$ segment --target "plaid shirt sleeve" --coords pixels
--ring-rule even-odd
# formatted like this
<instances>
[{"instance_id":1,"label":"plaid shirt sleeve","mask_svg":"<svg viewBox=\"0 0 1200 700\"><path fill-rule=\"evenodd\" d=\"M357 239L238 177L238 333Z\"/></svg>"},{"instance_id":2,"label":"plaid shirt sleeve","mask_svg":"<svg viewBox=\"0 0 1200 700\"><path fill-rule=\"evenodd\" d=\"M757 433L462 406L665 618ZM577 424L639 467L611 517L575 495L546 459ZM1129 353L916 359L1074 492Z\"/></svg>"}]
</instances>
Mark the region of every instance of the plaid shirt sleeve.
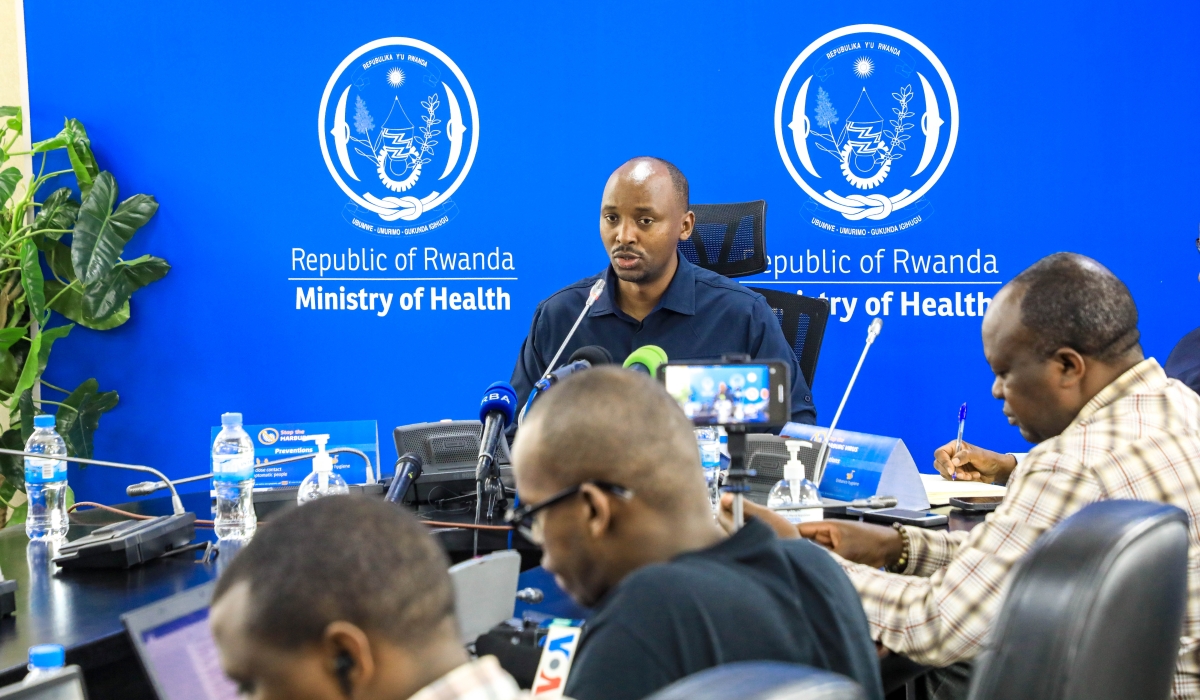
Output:
<instances>
[{"instance_id":1,"label":"plaid shirt sleeve","mask_svg":"<svg viewBox=\"0 0 1200 700\"><path fill-rule=\"evenodd\" d=\"M930 530L906 525L905 531L909 539L909 560L904 575L930 577L940 569L949 565L955 553L967 537L967 532L960 531L954 532Z\"/></svg>"},{"instance_id":2,"label":"plaid shirt sleeve","mask_svg":"<svg viewBox=\"0 0 1200 700\"><path fill-rule=\"evenodd\" d=\"M985 522L966 534L917 532L910 545L917 560L909 567L915 573L931 572L928 577L892 574L839 559L861 596L873 637L889 649L924 664L941 667L977 655L997 614L1008 572L1046 530L1100 496L1100 487L1078 461L1059 453L1034 451L1015 471L1004 502Z\"/></svg>"}]
</instances>

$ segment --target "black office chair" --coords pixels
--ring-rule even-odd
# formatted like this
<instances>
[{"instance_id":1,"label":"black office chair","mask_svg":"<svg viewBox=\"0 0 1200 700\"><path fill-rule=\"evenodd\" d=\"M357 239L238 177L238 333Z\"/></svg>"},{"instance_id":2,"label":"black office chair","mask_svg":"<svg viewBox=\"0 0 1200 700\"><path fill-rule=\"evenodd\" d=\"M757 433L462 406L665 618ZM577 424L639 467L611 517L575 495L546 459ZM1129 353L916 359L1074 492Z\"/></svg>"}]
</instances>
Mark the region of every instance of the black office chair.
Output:
<instances>
[{"instance_id":1,"label":"black office chair","mask_svg":"<svg viewBox=\"0 0 1200 700\"><path fill-rule=\"evenodd\" d=\"M748 287L748 289L763 295L774 311L782 327L785 338L789 341L797 360L810 388L813 385L817 363L830 311L828 299L807 297L771 289Z\"/></svg>"},{"instance_id":2,"label":"black office chair","mask_svg":"<svg viewBox=\"0 0 1200 700\"><path fill-rule=\"evenodd\" d=\"M1115 499L1089 505L1045 534L1019 564L1012 576L985 652L976 659L969 700L1112 700L1132 698L1165 698L1169 696L1187 597L1188 516L1173 505Z\"/></svg>"},{"instance_id":3,"label":"black office chair","mask_svg":"<svg viewBox=\"0 0 1200 700\"><path fill-rule=\"evenodd\" d=\"M698 204L691 207L696 217L694 234L687 240L679 243L678 248L685 258L694 264L730 278L757 274L767 270L765 238L765 221L766 201L759 200L750 202L722 204Z\"/></svg>"},{"instance_id":4,"label":"black office chair","mask_svg":"<svg viewBox=\"0 0 1200 700\"><path fill-rule=\"evenodd\" d=\"M645 700L865 700L865 695L857 683L844 676L802 665L779 662L737 662L714 667L679 680L650 696Z\"/></svg>"}]
</instances>

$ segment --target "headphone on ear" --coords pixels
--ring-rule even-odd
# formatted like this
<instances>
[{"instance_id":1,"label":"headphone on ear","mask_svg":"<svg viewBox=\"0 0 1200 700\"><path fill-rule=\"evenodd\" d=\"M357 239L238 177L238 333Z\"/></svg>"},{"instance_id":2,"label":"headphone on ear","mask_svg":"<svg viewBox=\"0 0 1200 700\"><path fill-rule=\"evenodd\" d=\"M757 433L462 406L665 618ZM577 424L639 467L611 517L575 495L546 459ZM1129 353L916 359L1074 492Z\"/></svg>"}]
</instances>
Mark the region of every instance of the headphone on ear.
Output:
<instances>
[{"instance_id":1,"label":"headphone on ear","mask_svg":"<svg viewBox=\"0 0 1200 700\"><path fill-rule=\"evenodd\" d=\"M334 663L334 672L343 693L346 697L350 697L352 693L352 685L350 677L350 673L354 668L355 664L353 659L346 650L339 651Z\"/></svg>"}]
</instances>

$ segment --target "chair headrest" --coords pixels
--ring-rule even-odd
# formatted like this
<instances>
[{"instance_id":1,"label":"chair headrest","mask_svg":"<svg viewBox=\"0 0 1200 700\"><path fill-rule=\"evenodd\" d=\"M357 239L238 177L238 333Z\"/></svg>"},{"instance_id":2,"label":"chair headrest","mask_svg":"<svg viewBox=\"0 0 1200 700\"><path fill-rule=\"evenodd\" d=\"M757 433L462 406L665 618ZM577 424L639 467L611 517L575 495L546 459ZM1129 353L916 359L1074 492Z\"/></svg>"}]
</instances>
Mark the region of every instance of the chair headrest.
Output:
<instances>
[{"instance_id":1,"label":"chair headrest","mask_svg":"<svg viewBox=\"0 0 1200 700\"><path fill-rule=\"evenodd\" d=\"M849 678L833 673L798 664L763 662L738 662L721 665L689 676L674 683L652 695L646 700L865 700L865 696L860 686Z\"/></svg>"}]
</instances>

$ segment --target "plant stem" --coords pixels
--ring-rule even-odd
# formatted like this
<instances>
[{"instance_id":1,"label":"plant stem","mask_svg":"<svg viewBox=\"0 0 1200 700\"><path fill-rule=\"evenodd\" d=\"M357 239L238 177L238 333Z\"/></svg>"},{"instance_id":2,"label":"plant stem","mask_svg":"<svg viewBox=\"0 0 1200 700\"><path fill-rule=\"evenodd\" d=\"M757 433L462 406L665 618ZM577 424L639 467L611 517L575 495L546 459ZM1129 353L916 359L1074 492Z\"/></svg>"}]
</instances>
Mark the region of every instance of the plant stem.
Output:
<instances>
[{"instance_id":1,"label":"plant stem","mask_svg":"<svg viewBox=\"0 0 1200 700\"><path fill-rule=\"evenodd\" d=\"M53 303L61 296L65 293L70 289L78 284L78 279L70 283L51 299L46 302L46 308L50 309Z\"/></svg>"},{"instance_id":2,"label":"plant stem","mask_svg":"<svg viewBox=\"0 0 1200 700\"><path fill-rule=\"evenodd\" d=\"M35 404L48 404L66 408L78 413L78 409L64 403L60 402L43 399L44 400L37 401L39 400L31 401Z\"/></svg>"},{"instance_id":3,"label":"plant stem","mask_svg":"<svg viewBox=\"0 0 1200 700\"><path fill-rule=\"evenodd\" d=\"M39 378L40 383L45 386L52 389L68 395L72 392L49 383L44 380Z\"/></svg>"}]
</instances>

